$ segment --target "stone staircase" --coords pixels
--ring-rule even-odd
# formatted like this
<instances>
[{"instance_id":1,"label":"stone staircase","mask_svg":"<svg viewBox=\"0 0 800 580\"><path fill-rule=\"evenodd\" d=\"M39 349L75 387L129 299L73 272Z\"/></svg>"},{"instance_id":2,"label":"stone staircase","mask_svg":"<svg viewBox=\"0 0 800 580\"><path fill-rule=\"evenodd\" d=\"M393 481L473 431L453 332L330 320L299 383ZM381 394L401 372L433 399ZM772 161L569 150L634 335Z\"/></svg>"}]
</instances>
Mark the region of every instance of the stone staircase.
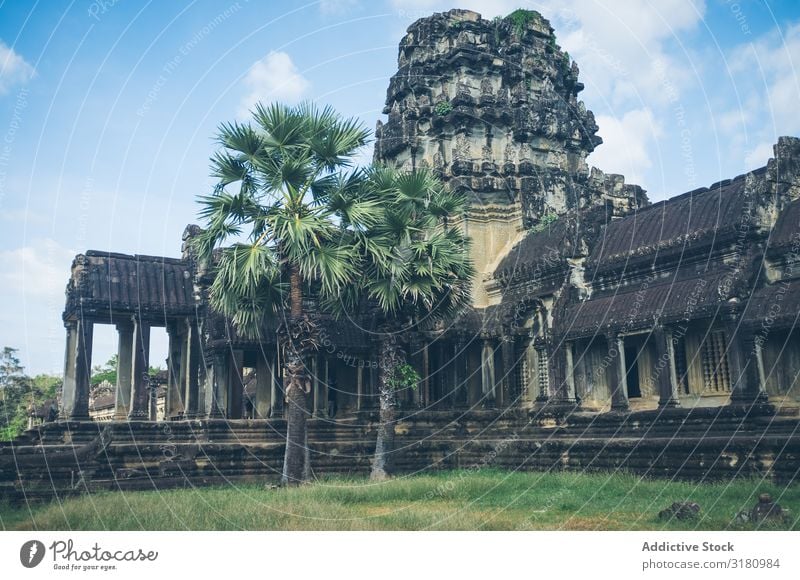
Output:
<instances>
[{"instance_id":1,"label":"stone staircase","mask_svg":"<svg viewBox=\"0 0 800 580\"><path fill-rule=\"evenodd\" d=\"M421 473L443 469L475 469L485 467L528 470L624 471L646 476L699 480L741 477L764 477L779 481L793 481L800 476L800 417L790 409L777 412L770 406L746 409L730 406L713 408L675 409L597 414L557 408L495 411L485 410L404 412L397 425L395 468L400 473ZM137 490L251 482L278 483L285 445L285 420L206 420L171 422L68 422L47 424L28 431L13 442L0 445L0 498L32 501L82 492L114 489ZM309 420L309 445L313 474L367 475L374 447L376 414L364 413L357 417L333 420L313 419Z\"/></svg>"}]
</instances>

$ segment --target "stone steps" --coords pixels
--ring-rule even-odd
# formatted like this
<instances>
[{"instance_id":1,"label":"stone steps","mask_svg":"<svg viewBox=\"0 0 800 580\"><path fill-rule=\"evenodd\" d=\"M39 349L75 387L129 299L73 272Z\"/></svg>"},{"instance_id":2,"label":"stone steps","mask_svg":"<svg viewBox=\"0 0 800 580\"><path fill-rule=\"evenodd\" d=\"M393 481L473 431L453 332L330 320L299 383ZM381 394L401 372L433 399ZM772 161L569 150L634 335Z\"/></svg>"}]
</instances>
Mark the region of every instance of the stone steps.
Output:
<instances>
[{"instance_id":1,"label":"stone steps","mask_svg":"<svg viewBox=\"0 0 800 580\"><path fill-rule=\"evenodd\" d=\"M768 413L751 416L729 409L721 411L695 410L656 414L645 411L626 415L575 413L478 412L412 413L397 424L396 469L401 473L421 473L443 469L473 469L482 466L525 470L628 471L641 475L690 479L723 479L749 475L784 481L795 479L800 461L800 418ZM20 500L106 489L163 489L192 485L224 484L228 482L278 482L283 461L285 421L232 421L216 420L161 423L62 423L46 425L28 432L11 444L0 444L0 496ZM312 467L315 473L368 474L374 446L375 425L363 419L333 421L314 419L309 422Z\"/></svg>"}]
</instances>

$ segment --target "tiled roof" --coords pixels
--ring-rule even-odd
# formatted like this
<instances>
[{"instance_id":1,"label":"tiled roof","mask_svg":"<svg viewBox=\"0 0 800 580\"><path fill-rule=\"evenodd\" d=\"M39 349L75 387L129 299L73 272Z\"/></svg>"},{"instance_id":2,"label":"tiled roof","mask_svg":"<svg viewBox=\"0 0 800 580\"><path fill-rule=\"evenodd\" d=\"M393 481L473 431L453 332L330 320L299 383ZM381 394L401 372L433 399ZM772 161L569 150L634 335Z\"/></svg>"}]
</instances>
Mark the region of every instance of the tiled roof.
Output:
<instances>
[{"instance_id":1,"label":"tiled roof","mask_svg":"<svg viewBox=\"0 0 800 580\"><path fill-rule=\"evenodd\" d=\"M589 263L596 269L601 270L608 266L633 258L667 251L703 248L707 253L717 244L735 234L744 214L749 211L745 191L745 176L740 176L732 180L723 181L708 188L698 189L664 201L653 204L621 219L608 224L603 235L590 253ZM752 173L763 173L767 168L763 168Z\"/></svg>"},{"instance_id":2,"label":"tiled roof","mask_svg":"<svg viewBox=\"0 0 800 580\"><path fill-rule=\"evenodd\" d=\"M144 312L152 314L190 314L194 313L193 285L189 265L184 261L171 258L89 251L84 255L78 255L73 263L72 276L67 288L68 299L66 315L80 306L86 314L87 309L92 314L101 316L106 312Z\"/></svg>"},{"instance_id":3,"label":"tiled roof","mask_svg":"<svg viewBox=\"0 0 800 580\"><path fill-rule=\"evenodd\" d=\"M726 305L727 300L719 290L725 286L727 273L719 271L695 277L663 280L647 284L641 283L613 292L598 296L570 306L560 326L559 332L572 337L589 336L612 329L616 331L635 330L651 326L657 318L661 323L673 323L715 314Z\"/></svg>"},{"instance_id":4,"label":"tiled roof","mask_svg":"<svg viewBox=\"0 0 800 580\"><path fill-rule=\"evenodd\" d=\"M766 331L780 327L794 329L800 321L800 280L778 281L754 292L746 307L744 318L748 324L762 328Z\"/></svg>"}]
</instances>

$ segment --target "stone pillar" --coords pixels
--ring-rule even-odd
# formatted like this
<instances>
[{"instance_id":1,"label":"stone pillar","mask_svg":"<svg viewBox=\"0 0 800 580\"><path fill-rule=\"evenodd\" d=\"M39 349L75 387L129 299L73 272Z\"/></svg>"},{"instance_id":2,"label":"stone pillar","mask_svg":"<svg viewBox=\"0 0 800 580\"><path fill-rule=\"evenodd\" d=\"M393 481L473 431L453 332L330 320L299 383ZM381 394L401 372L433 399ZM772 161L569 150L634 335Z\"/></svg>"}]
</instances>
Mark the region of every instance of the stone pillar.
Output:
<instances>
[{"instance_id":1,"label":"stone pillar","mask_svg":"<svg viewBox=\"0 0 800 580\"><path fill-rule=\"evenodd\" d=\"M173 322L167 325L168 341L168 382L166 398L165 413L166 417L172 420L180 418L184 412L181 384L181 354L182 350L181 343L181 336L178 324Z\"/></svg>"},{"instance_id":2,"label":"stone pillar","mask_svg":"<svg viewBox=\"0 0 800 580\"><path fill-rule=\"evenodd\" d=\"M484 339L481 354L481 377L482 393L484 401L484 405L488 407L494 407L496 404L496 389L495 376L494 349L490 339Z\"/></svg>"},{"instance_id":3,"label":"stone pillar","mask_svg":"<svg viewBox=\"0 0 800 580\"><path fill-rule=\"evenodd\" d=\"M65 343L64 370L60 416L61 419L68 419L73 409L76 389L76 367L77 345L77 322L69 321L65 323L66 334Z\"/></svg>"},{"instance_id":4,"label":"stone pillar","mask_svg":"<svg viewBox=\"0 0 800 580\"><path fill-rule=\"evenodd\" d=\"M313 412L313 417L327 417L327 390L328 378L327 374L328 364L327 358L316 354L312 360L313 384L314 399Z\"/></svg>"},{"instance_id":5,"label":"stone pillar","mask_svg":"<svg viewBox=\"0 0 800 580\"><path fill-rule=\"evenodd\" d=\"M372 359L370 359L368 369L367 368L369 398L367 402L368 409L375 409L379 406L378 387L378 378L377 367L372 364Z\"/></svg>"},{"instance_id":6,"label":"stone pillar","mask_svg":"<svg viewBox=\"0 0 800 580\"><path fill-rule=\"evenodd\" d=\"M206 405L207 397L206 390L208 383L206 375L207 370L206 355L201 345L201 338L202 334L198 329L197 338L197 346L198 358L197 365L198 381L197 394L196 398L197 404L195 412L195 416L199 418L207 416L207 410Z\"/></svg>"},{"instance_id":7,"label":"stone pillar","mask_svg":"<svg viewBox=\"0 0 800 580\"><path fill-rule=\"evenodd\" d=\"M115 396L115 405L114 420L121 421L127 420L130 410L133 376L134 338L134 330L132 322L116 323L118 335L117 372Z\"/></svg>"},{"instance_id":8,"label":"stone pillar","mask_svg":"<svg viewBox=\"0 0 800 580\"><path fill-rule=\"evenodd\" d=\"M149 402L148 411L149 421L158 421L158 387L155 382L151 381L148 385L149 389L148 390L149 397L148 402Z\"/></svg>"},{"instance_id":9,"label":"stone pillar","mask_svg":"<svg viewBox=\"0 0 800 580\"><path fill-rule=\"evenodd\" d=\"M277 354L270 357L272 370L271 397L272 407L271 418L283 417L285 405L285 393L283 385L283 369L278 363Z\"/></svg>"},{"instance_id":10,"label":"stone pillar","mask_svg":"<svg viewBox=\"0 0 800 580\"><path fill-rule=\"evenodd\" d=\"M207 415L209 419L222 418L226 416L227 395L230 370L228 362L229 358L227 351L216 351L210 358L211 364L206 370L206 402L205 406Z\"/></svg>"},{"instance_id":11,"label":"stone pillar","mask_svg":"<svg viewBox=\"0 0 800 580\"><path fill-rule=\"evenodd\" d=\"M609 385L611 389L611 406L612 410L616 410L623 411L629 408L626 379L626 369L624 345L624 337L610 333L606 338L608 346L608 354L607 354L609 377Z\"/></svg>"},{"instance_id":12,"label":"stone pillar","mask_svg":"<svg viewBox=\"0 0 800 580\"><path fill-rule=\"evenodd\" d=\"M272 408L272 393L273 371L271 364L263 350L259 349L257 354L256 369L256 393L255 416L258 419L266 419L270 417Z\"/></svg>"},{"instance_id":13,"label":"stone pillar","mask_svg":"<svg viewBox=\"0 0 800 580\"><path fill-rule=\"evenodd\" d=\"M90 385L93 327L92 321L79 320L67 323L67 331L64 384L62 392L62 418L69 420L82 421L89 420L89 391Z\"/></svg>"},{"instance_id":14,"label":"stone pillar","mask_svg":"<svg viewBox=\"0 0 800 580\"><path fill-rule=\"evenodd\" d=\"M444 360L448 356L447 351L450 350L452 354L450 358L448 377L448 381L450 385L450 391L449 395L450 401L450 408L455 409L458 405L458 395L460 391L459 378L459 360L457 354L459 352L457 343L455 341L450 344L450 349L442 348L442 357Z\"/></svg>"},{"instance_id":15,"label":"stone pillar","mask_svg":"<svg viewBox=\"0 0 800 580\"><path fill-rule=\"evenodd\" d=\"M430 360L429 346L427 343L422 346L422 391L421 396L422 404L427 407L430 407L432 401L431 398L431 383Z\"/></svg>"},{"instance_id":16,"label":"stone pillar","mask_svg":"<svg viewBox=\"0 0 800 580\"><path fill-rule=\"evenodd\" d=\"M503 364L503 377L499 397L499 404L502 406L507 406L513 403L518 403L518 397L517 393L518 385L518 367L515 350L515 342L512 338L506 337L501 344L501 353Z\"/></svg>"},{"instance_id":17,"label":"stone pillar","mask_svg":"<svg viewBox=\"0 0 800 580\"><path fill-rule=\"evenodd\" d=\"M574 403L577 401L577 397L575 379L575 367L573 355L572 342L568 342L563 345L565 356L565 370L564 393L563 400L570 403Z\"/></svg>"},{"instance_id":18,"label":"stone pillar","mask_svg":"<svg viewBox=\"0 0 800 580\"><path fill-rule=\"evenodd\" d=\"M657 378L656 382L659 392L659 407L680 407L677 370L675 358L675 344L672 330L658 325L653 332L656 350L656 362L654 367Z\"/></svg>"},{"instance_id":19,"label":"stone pillar","mask_svg":"<svg viewBox=\"0 0 800 580\"><path fill-rule=\"evenodd\" d=\"M356 387L356 410L361 410L363 406L364 385L363 376L363 365L357 365L356 368L357 382Z\"/></svg>"},{"instance_id":20,"label":"stone pillar","mask_svg":"<svg viewBox=\"0 0 800 580\"><path fill-rule=\"evenodd\" d=\"M575 404L576 400L574 376L574 368L571 344L560 339L554 341L554 346L550 349L549 366L549 386L553 401L559 403Z\"/></svg>"},{"instance_id":21,"label":"stone pillar","mask_svg":"<svg viewBox=\"0 0 800 580\"><path fill-rule=\"evenodd\" d=\"M185 408L184 414L187 419L197 418L198 408L199 384L200 345L198 329L195 323L187 319L182 352L183 371L182 376L183 381L182 385L184 406Z\"/></svg>"},{"instance_id":22,"label":"stone pillar","mask_svg":"<svg viewBox=\"0 0 800 580\"><path fill-rule=\"evenodd\" d=\"M232 352L230 356L230 374L228 398L227 415L228 419L242 419L242 414L244 391L243 368L243 351L237 349Z\"/></svg>"},{"instance_id":23,"label":"stone pillar","mask_svg":"<svg viewBox=\"0 0 800 580\"><path fill-rule=\"evenodd\" d=\"M131 408L129 414L129 420L147 420L149 415L148 407L149 393L149 364L150 330L149 325L134 317L134 330L133 334L134 350L132 374L132 393Z\"/></svg>"},{"instance_id":24,"label":"stone pillar","mask_svg":"<svg viewBox=\"0 0 800 580\"><path fill-rule=\"evenodd\" d=\"M466 357L464 343L461 339L454 341L452 354L453 362L452 366L453 370L453 403L455 407L466 404L467 398L467 386L466 382L467 378L465 361Z\"/></svg>"},{"instance_id":25,"label":"stone pillar","mask_svg":"<svg viewBox=\"0 0 800 580\"><path fill-rule=\"evenodd\" d=\"M726 326L727 354L731 385L731 404L755 404L766 403L768 399L759 368L759 364L763 369L763 360L761 360L761 346L751 329L738 326L734 321Z\"/></svg>"}]
</instances>

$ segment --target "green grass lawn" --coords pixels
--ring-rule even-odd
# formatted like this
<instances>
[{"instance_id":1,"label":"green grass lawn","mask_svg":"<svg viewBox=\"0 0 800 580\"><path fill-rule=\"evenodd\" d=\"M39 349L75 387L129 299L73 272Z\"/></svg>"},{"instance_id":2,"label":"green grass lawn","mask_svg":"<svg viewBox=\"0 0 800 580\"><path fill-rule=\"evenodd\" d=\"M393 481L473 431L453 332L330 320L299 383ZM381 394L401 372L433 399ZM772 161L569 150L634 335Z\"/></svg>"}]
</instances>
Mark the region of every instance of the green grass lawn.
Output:
<instances>
[{"instance_id":1,"label":"green grass lawn","mask_svg":"<svg viewBox=\"0 0 800 580\"><path fill-rule=\"evenodd\" d=\"M397 478L381 484L353 478L326 478L297 489L272 489L254 484L160 492L103 492L32 507L0 505L0 527L9 530L449 530L650 530L671 529L686 530L757 529L756 524L734 524L735 513L753 507L759 493L770 493L782 506L791 510L790 522L769 529L800 529L800 484L784 487L753 480L718 484L703 484L646 480L625 474L522 473L482 470ZM656 513L676 500L699 502L701 514L695 521L660 521Z\"/></svg>"}]
</instances>

